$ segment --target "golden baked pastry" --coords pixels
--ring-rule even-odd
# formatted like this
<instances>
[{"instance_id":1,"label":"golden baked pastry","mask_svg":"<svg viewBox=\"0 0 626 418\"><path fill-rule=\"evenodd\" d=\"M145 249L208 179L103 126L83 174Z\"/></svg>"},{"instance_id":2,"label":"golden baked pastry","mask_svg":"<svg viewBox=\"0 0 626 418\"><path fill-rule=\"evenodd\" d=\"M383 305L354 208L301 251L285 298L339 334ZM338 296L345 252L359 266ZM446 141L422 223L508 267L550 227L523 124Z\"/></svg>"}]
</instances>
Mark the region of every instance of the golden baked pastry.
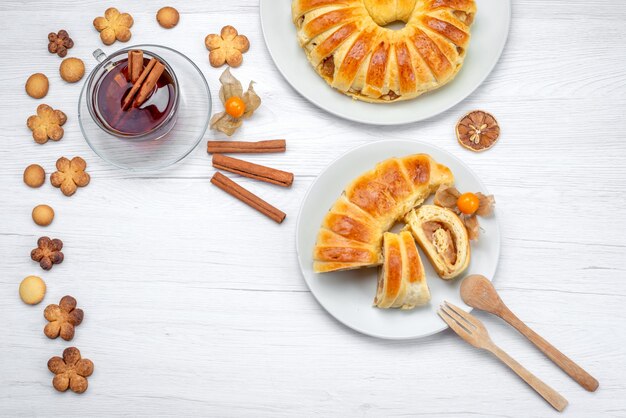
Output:
<instances>
[{"instance_id":1,"label":"golden baked pastry","mask_svg":"<svg viewBox=\"0 0 626 418\"><path fill-rule=\"evenodd\" d=\"M428 91L441 87L453 79L462 66L470 39L470 28L476 12L475 0L292 0L292 18L297 30L299 42L316 71L335 89L363 101L385 103L414 98ZM395 21L403 21L407 25L399 30L388 29L384 26Z\"/></svg>"},{"instance_id":2,"label":"golden baked pastry","mask_svg":"<svg viewBox=\"0 0 626 418\"><path fill-rule=\"evenodd\" d=\"M425 205L409 212L405 218L408 227L440 277L444 279L453 279L462 273L470 263L470 243L466 229L463 223L455 213L448 209L433 205Z\"/></svg>"},{"instance_id":3,"label":"golden baked pastry","mask_svg":"<svg viewBox=\"0 0 626 418\"><path fill-rule=\"evenodd\" d=\"M403 231L399 234L385 233L383 239L383 249L384 263L379 274L377 290L374 305L380 308L392 308L411 309L428 303L431 297L427 283L423 266L414 240L410 232Z\"/></svg>"},{"instance_id":4,"label":"golden baked pastry","mask_svg":"<svg viewBox=\"0 0 626 418\"><path fill-rule=\"evenodd\" d=\"M352 269L380 265L383 259L381 250L383 233L388 231L398 219L402 218L407 212L419 205L442 184L453 185L454 179L452 172L445 166L434 161L428 154L416 154L401 158L391 158L380 163L372 170L365 173L349 184L325 217L320 228L314 250L314 271L321 272Z\"/></svg>"}]
</instances>

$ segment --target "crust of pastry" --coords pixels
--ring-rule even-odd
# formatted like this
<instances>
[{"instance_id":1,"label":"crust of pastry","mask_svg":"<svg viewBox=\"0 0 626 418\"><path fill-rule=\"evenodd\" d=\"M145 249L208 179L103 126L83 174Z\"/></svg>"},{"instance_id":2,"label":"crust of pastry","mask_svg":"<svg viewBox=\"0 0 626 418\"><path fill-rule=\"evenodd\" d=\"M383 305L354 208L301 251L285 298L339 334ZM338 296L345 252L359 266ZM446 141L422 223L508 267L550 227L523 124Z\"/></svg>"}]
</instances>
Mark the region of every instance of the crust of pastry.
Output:
<instances>
[{"instance_id":1,"label":"crust of pastry","mask_svg":"<svg viewBox=\"0 0 626 418\"><path fill-rule=\"evenodd\" d=\"M409 212L405 218L407 226L422 249L429 259L433 267L442 279L452 279L458 277L469 265L471 256L470 243L466 229L463 223L455 213L448 209L433 205L425 205ZM455 258L453 263L444 256L444 247L446 243L446 236L451 236L454 247ZM423 226L430 222L442 226L433 234L434 240L429 237Z\"/></svg>"},{"instance_id":2,"label":"crust of pastry","mask_svg":"<svg viewBox=\"0 0 626 418\"><path fill-rule=\"evenodd\" d=\"M312 66L330 86L345 94L366 102L383 103L412 99L422 94L440 87L451 81L462 67L470 40L470 30L476 11L475 0L292 0L292 18L297 30L298 40ZM406 26L399 30L391 30L383 26L397 20L406 22Z\"/></svg>"},{"instance_id":3,"label":"crust of pastry","mask_svg":"<svg viewBox=\"0 0 626 418\"><path fill-rule=\"evenodd\" d=\"M427 154L416 154L401 158L391 158L380 163L372 170L364 173L348 185L326 215L319 230L313 256L315 272L325 272L375 266L382 264L382 239L384 234L400 219L412 209L420 204L443 184L450 185L454 183L454 176L448 167L438 163Z\"/></svg>"},{"instance_id":4,"label":"crust of pastry","mask_svg":"<svg viewBox=\"0 0 626 418\"><path fill-rule=\"evenodd\" d=\"M424 269L414 240L410 232L404 230L399 234L385 233L383 239L383 247L384 263L380 270L377 291L374 301L374 306L385 309L390 308L411 309L428 303L431 298L425 275Z\"/></svg>"}]
</instances>

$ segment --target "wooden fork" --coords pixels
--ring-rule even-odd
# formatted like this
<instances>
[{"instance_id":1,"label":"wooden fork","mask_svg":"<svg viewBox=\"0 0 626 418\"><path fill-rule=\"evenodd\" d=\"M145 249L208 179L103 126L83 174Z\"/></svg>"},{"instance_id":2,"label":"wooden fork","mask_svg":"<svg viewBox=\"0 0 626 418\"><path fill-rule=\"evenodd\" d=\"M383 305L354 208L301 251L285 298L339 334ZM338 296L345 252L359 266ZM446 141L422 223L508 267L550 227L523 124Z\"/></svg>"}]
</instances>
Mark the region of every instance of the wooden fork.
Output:
<instances>
[{"instance_id":1,"label":"wooden fork","mask_svg":"<svg viewBox=\"0 0 626 418\"><path fill-rule=\"evenodd\" d=\"M455 332L464 340L475 347L489 351L493 354L510 368L549 403L553 407L560 412L567 406L568 402L565 398L534 375L492 342L487 331L482 322L473 316L452 304L446 301L440 307L437 313L450 327Z\"/></svg>"}]
</instances>

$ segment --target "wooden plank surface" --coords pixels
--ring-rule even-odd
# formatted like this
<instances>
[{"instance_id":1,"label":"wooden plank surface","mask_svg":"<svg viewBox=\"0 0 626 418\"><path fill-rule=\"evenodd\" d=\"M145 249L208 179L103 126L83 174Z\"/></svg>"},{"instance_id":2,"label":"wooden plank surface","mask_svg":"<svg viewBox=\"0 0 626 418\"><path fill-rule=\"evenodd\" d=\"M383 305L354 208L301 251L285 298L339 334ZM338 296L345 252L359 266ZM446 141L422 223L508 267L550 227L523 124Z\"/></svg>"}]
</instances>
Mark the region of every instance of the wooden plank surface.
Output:
<instances>
[{"instance_id":1,"label":"wooden plank surface","mask_svg":"<svg viewBox=\"0 0 626 418\"><path fill-rule=\"evenodd\" d=\"M248 36L252 45L236 75L243 80L254 79L264 104L236 139L287 138L289 151L283 155L257 155L249 159L297 174L291 191L242 178L237 181L288 213L280 227L208 184L213 172L204 141L225 138L212 132L182 164L156 174L136 175L118 170L100 160L82 139L75 112L81 85L66 85L57 74L59 59L46 51L46 33L65 27L77 44L70 54L86 60L88 72L95 65L90 53L97 47L111 53L123 45L103 47L90 22L107 7L100 1L3 1L0 5L2 39L0 83L0 188L0 255L0 315L5 324L0 343L0 416L214 415L219 416L463 416L520 417L557 415L522 382L490 356L463 343L449 331L415 342L380 341L352 332L328 316L309 293L297 266L294 240L295 222L302 198L317 174L340 154L356 146L380 139L419 139L431 142L468 162L495 195L504 244L495 285L510 308L538 332L600 380L596 394L583 391L518 334L494 318L479 313L497 344L569 399L568 417L626 416L625 364L626 240L626 47L626 3L611 1L515 1L510 39L499 65L483 85L460 105L426 122L398 127L371 127L340 120L316 108L291 89L278 73L262 40L257 0L169 2L181 11L181 24L171 32L159 28L153 18L158 6L146 0L117 5L135 17L131 43L158 43L180 49L200 66L217 100L219 69L210 68L203 38L229 23ZM55 393L45 362L70 344L44 337L42 309L66 294L74 295L86 314L73 343L96 364L87 394ZM45 102L68 113L65 137L59 143L34 144L24 123L39 103L23 94L24 81L34 71L48 74L52 86ZM93 182L68 200L48 184L34 191L20 180L26 164L38 163L50 170L60 155L85 157ZM499 145L485 154L472 154L457 145L452 129L460 114L481 107L497 116L503 132ZM38 237L45 234L64 240L66 262L44 273L28 257ZM18 282L28 274L42 275L49 286L45 301L39 306L27 307L17 297ZM58 213L48 229L34 226L29 211L38 203L49 203Z\"/></svg>"}]
</instances>

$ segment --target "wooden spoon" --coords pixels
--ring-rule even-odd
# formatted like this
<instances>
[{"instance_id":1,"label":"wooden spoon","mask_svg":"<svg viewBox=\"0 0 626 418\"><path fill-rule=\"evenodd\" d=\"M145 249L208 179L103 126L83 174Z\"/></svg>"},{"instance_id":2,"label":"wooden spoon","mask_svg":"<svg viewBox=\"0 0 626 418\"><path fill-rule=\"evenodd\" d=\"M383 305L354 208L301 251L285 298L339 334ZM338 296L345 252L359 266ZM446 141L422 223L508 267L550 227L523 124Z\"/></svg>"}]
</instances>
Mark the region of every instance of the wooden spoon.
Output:
<instances>
[{"instance_id":1,"label":"wooden spoon","mask_svg":"<svg viewBox=\"0 0 626 418\"><path fill-rule=\"evenodd\" d=\"M464 279L461 285L461 297L466 304L473 307L493 314L501 318L511 325L540 349L544 354L564 371L573 379L584 388L589 391L595 391L599 385L598 381L573 361L562 353L530 328L513 313L509 309L501 299L490 281L485 277L481 275L470 275Z\"/></svg>"}]
</instances>

